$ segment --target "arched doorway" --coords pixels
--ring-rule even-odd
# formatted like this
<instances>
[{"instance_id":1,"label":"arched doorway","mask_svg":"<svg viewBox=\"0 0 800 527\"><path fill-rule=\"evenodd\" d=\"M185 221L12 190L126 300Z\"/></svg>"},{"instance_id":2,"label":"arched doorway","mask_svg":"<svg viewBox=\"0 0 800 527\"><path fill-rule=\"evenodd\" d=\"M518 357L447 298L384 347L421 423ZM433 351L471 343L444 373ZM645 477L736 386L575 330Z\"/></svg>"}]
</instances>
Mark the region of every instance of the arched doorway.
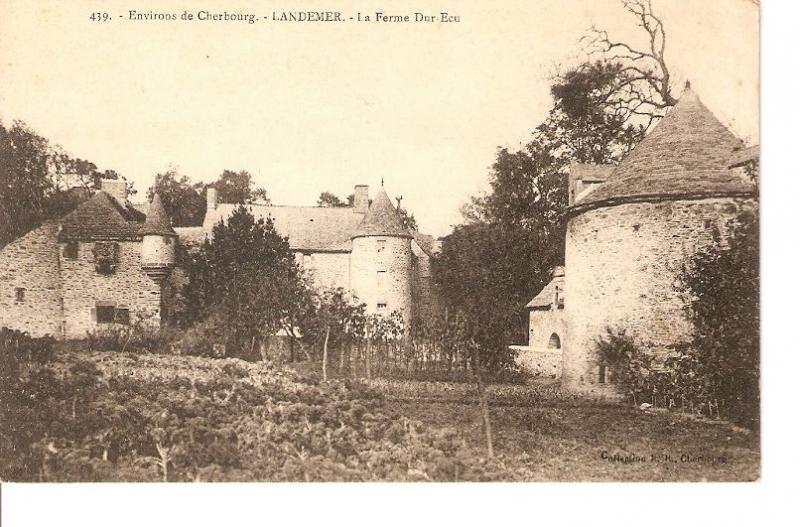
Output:
<instances>
[{"instance_id":1,"label":"arched doorway","mask_svg":"<svg viewBox=\"0 0 800 527\"><path fill-rule=\"evenodd\" d=\"M560 349L561 345L560 338L557 333L552 333L549 339L548 346L548 348Z\"/></svg>"}]
</instances>

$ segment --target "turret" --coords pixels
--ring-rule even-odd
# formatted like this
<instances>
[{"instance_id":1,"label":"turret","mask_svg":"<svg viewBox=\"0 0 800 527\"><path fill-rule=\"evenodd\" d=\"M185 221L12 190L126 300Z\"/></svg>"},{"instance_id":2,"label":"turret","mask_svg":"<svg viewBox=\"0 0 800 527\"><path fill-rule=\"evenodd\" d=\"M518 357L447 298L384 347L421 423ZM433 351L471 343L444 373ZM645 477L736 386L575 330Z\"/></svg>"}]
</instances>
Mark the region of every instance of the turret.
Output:
<instances>
[{"instance_id":1,"label":"turret","mask_svg":"<svg viewBox=\"0 0 800 527\"><path fill-rule=\"evenodd\" d=\"M367 306L367 312L389 315L393 311L401 312L407 326L412 321L412 273L413 257L411 247L412 235L403 225L399 215L385 191L382 187L367 211L362 221L352 236L351 268L350 273L352 290Z\"/></svg>"},{"instance_id":2,"label":"turret","mask_svg":"<svg viewBox=\"0 0 800 527\"><path fill-rule=\"evenodd\" d=\"M168 217L157 192L151 202L146 219L139 232L142 237L141 261L142 268L149 277L159 283L168 275L175 263L177 235L172 228Z\"/></svg>"}]
</instances>

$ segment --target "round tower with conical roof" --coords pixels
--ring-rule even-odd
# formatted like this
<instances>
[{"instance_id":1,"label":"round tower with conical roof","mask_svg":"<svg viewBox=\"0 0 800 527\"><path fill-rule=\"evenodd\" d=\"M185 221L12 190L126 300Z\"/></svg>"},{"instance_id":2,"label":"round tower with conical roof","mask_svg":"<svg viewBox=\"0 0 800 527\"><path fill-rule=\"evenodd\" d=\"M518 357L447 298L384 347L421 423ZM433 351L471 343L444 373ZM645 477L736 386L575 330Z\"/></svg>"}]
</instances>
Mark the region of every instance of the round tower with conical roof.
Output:
<instances>
[{"instance_id":1,"label":"round tower with conical roof","mask_svg":"<svg viewBox=\"0 0 800 527\"><path fill-rule=\"evenodd\" d=\"M169 219L159 196L156 192L153 197L144 223L138 232L142 237L141 262L142 268L147 275L156 282L161 283L175 265L177 237L176 233L171 226Z\"/></svg>"},{"instance_id":2,"label":"round tower with conical roof","mask_svg":"<svg viewBox=\"0 0 800 527\"><path fill-rule=\"evenodd\" d=\"M412 276L413 256L411 246L412 235L403 225L399 214L382 186L366 213L362 221L352 236L352 250L350 258L350 282L352 291L367 305L367 312L388 315L394 311L400 312L406 325L410 324L413 316L412 301Z\"/></svg>"},{"instance_id":3,"label":"round tower with conical roof","mask_svg":"<svg viewBox=\"0 0 800 527\"><path fill-rule=\"evenodd\" d=\"M728 235L731 220L743 210L754 207L754 186L740 166L734 161L744 145L710 111L688 85L679 101L658 124L610 174L606 182L584 193L567 211L565 305L569 334L563 346L563 378L568 385L584 387L612 382L596 352L596 340L607 335L607 328L626 331L643 350L657 357L690 340L694 328L687 316L685 295L679 290L679 275L687 260L699 250Z\"/></svg>"}]
</instances>

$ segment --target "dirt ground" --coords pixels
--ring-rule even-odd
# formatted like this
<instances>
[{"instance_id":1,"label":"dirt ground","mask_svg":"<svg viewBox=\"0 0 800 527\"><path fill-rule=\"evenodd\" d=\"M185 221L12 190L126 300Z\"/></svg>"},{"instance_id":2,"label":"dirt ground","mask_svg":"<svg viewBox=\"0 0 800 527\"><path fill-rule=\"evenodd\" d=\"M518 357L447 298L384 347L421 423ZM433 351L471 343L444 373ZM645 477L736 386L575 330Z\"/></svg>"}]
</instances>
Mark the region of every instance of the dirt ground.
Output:
<instances>
[{"instance_id":1,"label":"dirt ground","mask_svg":"<svg viewBox=\"0 0 800 527\"><path fill-rule=\"evenodd\" d=\"M759 479L760 454L757 434L722 421L695 418L683 414L661 410L643 410L618 402L587 399L560 393L557 385L545 383L537 386L489 386L495 454L526 466L542 481L749 481ZM388 413L421 421L430 427L444 427L456 429L478 456L486 456L485 439L478 404L472 387L464 384L403 381L372 381L385 394Z\"/></svg>"}]
</instances>

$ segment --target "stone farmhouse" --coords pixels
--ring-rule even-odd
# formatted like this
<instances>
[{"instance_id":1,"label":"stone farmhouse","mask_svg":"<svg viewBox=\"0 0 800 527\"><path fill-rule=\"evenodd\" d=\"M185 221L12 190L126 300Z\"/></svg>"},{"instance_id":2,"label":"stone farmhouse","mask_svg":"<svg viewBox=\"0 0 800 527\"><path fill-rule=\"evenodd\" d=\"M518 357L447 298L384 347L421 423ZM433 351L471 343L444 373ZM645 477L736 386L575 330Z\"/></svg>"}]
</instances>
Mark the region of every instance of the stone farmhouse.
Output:
<instances>
[{"instance_id":1,"label":"stone farmhouse","mask_svg":"<svg viewBox=\"0 0 800 527\"><path fill-rule=\"evenodd\" d=\"M528 370L548 376L563 377L565 385L587 391L602 390L613 380L594 352L596 339L605 335L607 328L626 330L644 348L659 357L690 339L693 329L685 311L686 298L676 289L678 274L686 260L699 249L729 235L729 220L755 205L755 188L743 166L758 159L758 147L747 148L712 114L688 85L679 102L617 166L571 165L569 177L569 204L567 215L565 267L553 269L552 280L529 304L529 345L517 346L520 364Z\"/></svg>"},{"instance_id":2,"label":"stone farmhouse","mask_svg":"<svg viewBox=\"0 0 800 527\"><path fill-rule=\"evenodd\" d=\"M215 189L208 189L206 217L202 227L173 228L157 194L143 213L128 201L124 181L105 180L98 192L62 219L46 223L0 249L0 325L29 332L35 336L50 335L60 338L81 338L90 332L138 321L155 325L161 323L167 311L165 288L180 271L180 254L198 246L211 232L213 226L231 215L236 205L217 203ZM356 186L354 206L337 208L247 205L256 218L272 216L277 232L287 237L296 256L318 287L342 287L358 297L372 314L400 311L406 321L429 314L436 304L431 286L430 258L438 249L435 239L406 229L383 187L370 204L367 186Z\"/></svg>"}]
</instances>

